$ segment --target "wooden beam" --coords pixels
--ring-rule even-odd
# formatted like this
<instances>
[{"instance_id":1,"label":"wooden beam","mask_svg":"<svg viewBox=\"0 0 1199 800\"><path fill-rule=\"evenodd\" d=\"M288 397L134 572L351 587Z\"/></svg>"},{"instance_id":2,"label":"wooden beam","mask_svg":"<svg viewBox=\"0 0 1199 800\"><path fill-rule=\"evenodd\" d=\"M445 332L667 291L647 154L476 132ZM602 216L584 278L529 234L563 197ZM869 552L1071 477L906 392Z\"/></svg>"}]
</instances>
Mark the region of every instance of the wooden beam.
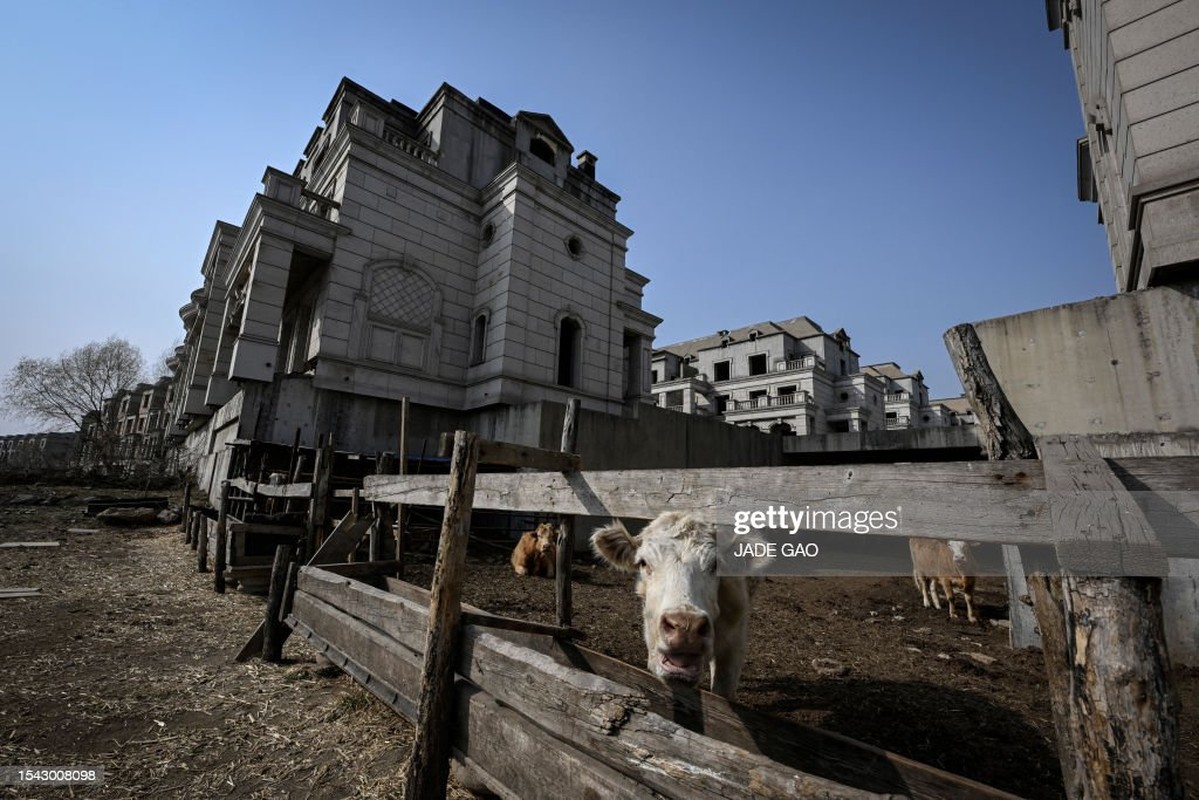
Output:
<instances>
[{"instance_id":1,"label":"wooden beam","mask_svg":"<svg viewBox=\"0 0 1199 800\"><path fill-rule=\"evenodd\" d=\"M197 572L204 573L208 571L208 525L209 521L205 515L197 514L197 534L195 538L195 545L197 552Z\"/></svg>"},{"instance_id":2,"label":"wooden beam","mask_svg":"<svg viewBox=\"0 0 1199 800\"><path fill-rule=\"evenodd\" d=\"M573 613L572 590L572 572L574 541L574 518L569 515L560 515L558 519L558 531L556 547L555 582L556 610L558 626L567 627L571 625ZM571 397L566 404L560 446L562 454L573 454L577 448L580 401L578 397ZM571 471L563 468L564 473Z\"/></svg>"},{"instance_id":3,"label":"wooden beam","mask_svg":"<svg viewBox=\"0 0 1199 800\"><path fill-rule=\"evenodd\" d=\"M313 483L294 483L274 485L263 483L254 482L244 478L237 478L229 480L230 486L252 497L281 498L298 498L302 499L311 498L313 491Z\"/></svg>"},{"instance_id":4,"label":"wooden beam","mask_svg":"<svg viewBox=\"0 0 1199 800\"><path fill-rule=\"evenodd\" d=\"M191 485L190 479L185 479L184 496L180 524L180 531L184 533L184 542L187 543L190 538L190 527L189 529L190 515Z\"/></svg>"},{"instance_id":5,"label":"wooden beam","mask_svg":"<svg viewBox=\"0 0 1199 800\"><path fill-rule=\"evenodd\" d=\"M1046 473L1046 483L1058 561L1075 575L1098 576L1164 576L1168 574L1166 551L1135 501L1092 444L1083 436L1063 436L1038 440Z\"/></svg>"},{"instance_id":6,"label":"wooden beam","mask_svg":"<svg viewBox=\"0 0 1199 800\"><path fill-rule=\"evenodd\" d=\"M408 443L410 404L409 398L405 396L401 401L399 428L399 437L397 457L399 462L398 475L406 475L409 471L408 458L409 454ZM404 504L397 505L393 531L395 539L395 558L397 562L396 577L402 579L404 575L405 559L405 526L407 522L407 514Z\"/></svg>"},{"instance_id":7,"label":"wooden beam","mask_svg":"<svg viewBox=\"0 0 1199 800\"><path fill-rule=\"evenodd\" d=\"M598 471L574 473L488 473L477 476L474 508L539 513L651 519L668 510L699 512L719 525L731 526L736 510L765 510L769 505L851 512L861 510L864 496L875 509L902 508L902 525L894 531L880 529L874 533L908 538L916 530L923 537L1048 545L1053 541L1047 503L1043 491L1043 471L1039 461L886 464L859 464L839 466ZM375 501L437 506L445 503L444 476L366 476L363 496Z\"/></svg>"},{"instance_id":8,"label":"wooden beam","mask_svg":"<svg viewBox=\"0 0 1199 800\"><path fill-rule=\"evenodd\" d=\"M548 471L576 471L582 468L582 458L572 451L555 451L529 446L489 440L479 440L480 464L497 465ZM453 433L443 432L440 436L438 453L439 457L448 457L452 451Z\"/></svg>"},{"instance_id":9,"label":"wooden beam","mask_svg":"<svg viewBox=\"0 0 1199 800\"><path fill-rule=\"evenodd\" d=\"M458 430L450 466L449 486L431 592L428 633L426 637L422 673L419 718L410 757L405 767L403 796L411 798L443 797L447 786L450 752L450 732L443 723L453 705L454 689L454 671L460 623L460 601L477 466L477 442L474 434Z\"/></svg>"},{"instance_id":10,"label":"wooden beam","mask_svg":"<svg viewBox=\"0 0 1199 800\"><path fill-rule=\"evenodd\" d=\"M1089 571L1077 574L1028 576L1044 648L1060 759L1067 796L1083 798L1182 798L1185 791L1179 774L1178 735L1178 700L1171 678L1162 615L1160 577L1134 577L1163 574L1165 558L1142 512L1089 442L1075 436L1041 441L1057 546L1094 552Z\"/></svg>"},{"instance_id":11,"label":"wooden beam","mask_svg":"<svg viewBox=\"0 0 1199 800\"><path fill-rule=\"evenodd\" d=\"M284 595L289 566L294 557L295 545L279 544L276 549L272 569L263 625L262 659L270 663L276 663L281 660L283 643L283 627L280 621L280 613L284 603Z\"/></svg>"},{"instance_id":12,"label":"wooden beam","mask_svg":"<svg viewBox=\"0 0 1199 800\"><path fill-rule=\"evenodd\" d=\"M593 759L589 754L542 731L537 725L511 709L504 708L486 693L468 684L461 684L449 722L455 754L483 770L488 787L506 797L544 797L649 798L657 796L638 782ZM414 699L420 679L419 657L347 615L338 616L335 607L333 613L313 623L321 629L319 633L295 615L289 621L300 636L396 712L415 722L417 713ZM314 612L311 605L304 607L305 619ZM331 634L332 642L324 640L325 633Z\"/></svg>"},{"instance_id":13,"label":"wooden beam","mask_svg":"<svg viewBox=\"0 0 1199 800\"><path fill-rule=\"evenodd\" d=\"M367 516L356 520L352 514L347 514L338 524L314 554L306 562L310 565L340 564L347 561L349 555L358 545L364 532L370 528L373 523L372 517ZM234 659L241 663L262 652L266 624L260 623ZM286 629L279 632L280 648L290 634L290 630ZM368 571L370 565L364 565ZM362 574L371 574L365 570Z\"/></svg>"},{"instance_id":14,"label":"wooden beam","mask_svg":"<svg viewBox=\"0 0 1199 800\"><path fill-rule=\"evenodd\" d=\"M231 501L229 481L222 481L221 501L215 536L215 552L213 569L214 577L214 588L217 593L223 594L226 589L227 531L229 509Z\"/></svg>"},{"instance_id":15,"label":"wooden beam","mask_svg":"<svg viewBox=\"0 0 1199 800\"><path fill-rule=\"evenodd\" d=\"M240 521L228 523L229 535L254 535L288 537L303 537L306 533L305 527L297 525L284 525L265 523L249 523Z\"/></svg>"},{"instance_id":16,"label":"wooden beam","mask_svg":"<svg viewBox=\"0 0 1199 800\"><path fill-rule=\"evenodd\" d=\"M655 714L677 726L780 763L774 765L840 782L849 780L860 789L889 794L944 798L1009 798L1005 793L834 734L783 720L729 702L705 691L671 689L643 670L575 645L550 638L503 631L483 639L495 629L465 625L463 636L474 643L458 654L457 673L471 676L477 685L534 718L539 714L563 715L549 730L571 730L568 741L579 742L575 734L609 724L605 737L627 735L617 700L627 698L644 712ZM377 657L378 674L394 668L391 661L416 658L423 641L428 609L422 604L426 593L417 586L388 582L403 594L392 594L309 567L300 573L296 621L316 627L332 625L331 637L343 643L360 663ZM597 716L569 687L580 686L583 693L608 684L595 681L598 677L622 687L609 698L615 703ZM347 619L379 638L359 646L346 640ZM565 666L584 671L568 680L566 689L545 687ZM694 767L706 762L705 742L696 738L697 748L686 756ZM311 618L311 609L335 609L344 616L322 622ZM508 646L519 642L522 652L514 657ZM553 668L533 654L544 655L558 665ZM529 688L506 687L515 680ZM650 728L661 732L663 723L655 722ZM477 753L473 742L468 755Z\"/></svg>"}]
</instances>

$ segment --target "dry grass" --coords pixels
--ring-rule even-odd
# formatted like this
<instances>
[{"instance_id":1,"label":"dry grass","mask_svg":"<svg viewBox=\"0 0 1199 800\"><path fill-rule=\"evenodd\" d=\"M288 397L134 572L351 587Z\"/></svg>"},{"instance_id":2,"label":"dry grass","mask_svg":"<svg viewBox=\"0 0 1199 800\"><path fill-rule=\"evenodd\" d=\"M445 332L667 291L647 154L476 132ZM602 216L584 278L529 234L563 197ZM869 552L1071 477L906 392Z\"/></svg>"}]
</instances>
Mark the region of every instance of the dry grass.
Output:
<instances>
[{"instance_id":1,"label":"dry grass","mask_svg":"<svg viewBox=\"0 0 1199 800\"><path fill-rule=\"evenodd\" d=\"M103 766L107 777L103 787L39 788L0 787L0 797L400 798L402 765L411 741L411 726L334 667L320 663L303 641L288 641L283 664L235 663L233 657L263 616L262 599L235 593L215 595L210 575L197 574L194 556L175 527L144 529L105 529L93 534L68 534L68 527L98 527L71 501L51 506L0 506L0 541L60 540L61 548L0 549L0 586L37 586L42 596L0 602L0 766ZM470 796L452 786L450 797Z\"/></svg>"}]
</instances>

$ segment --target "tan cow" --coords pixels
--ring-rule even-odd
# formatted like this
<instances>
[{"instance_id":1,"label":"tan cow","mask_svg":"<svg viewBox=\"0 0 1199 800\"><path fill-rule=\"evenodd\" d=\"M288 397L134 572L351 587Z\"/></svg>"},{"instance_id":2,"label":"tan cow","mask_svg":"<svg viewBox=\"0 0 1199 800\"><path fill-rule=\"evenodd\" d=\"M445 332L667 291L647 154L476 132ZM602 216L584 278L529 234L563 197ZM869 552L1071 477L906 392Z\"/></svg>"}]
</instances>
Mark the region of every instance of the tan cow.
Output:
<instances>
[{"instance_id":1,"label":"tan cow","mask_svg":"<svg viewBox=\"0 0 1199 800\"><path fill-rule=\"evenodd\" d=\"M536 530L523 533L511 556L511 563L517 576L542 576L550 578L555 577L555 569L557 557L557 529L552 523L541 523Z\"/></svg>"},{"instance_id":2,"label":"tan cow","mask_svg":"<svg viewBox=\"0 0 1199 800\"><path fill-rule=\"evenodd\" d=\"M913 577L922 595L924 607L929 608L931 595L932 604L937 610L941 608L937 592L937 584L942 585L948 604L950 618L957 618L954 601L954 585L960 587L965 600L968 621L978 622L973 605L973 595L977 568L966 542L954 540L945 541L923 538L912 538L909 542L913 565Z\"/></svg>"},{"instance_id":3,"label":"tan cow","mask_svg":"<svg viewBox=\"0 0 1199 800\"><path fill-rule=\"evenodd\" d=\"M666 512L655 518L634 538L619 521L598 530L590 537L594 552L616 569L638 572L636 590L643 600L644 635L647 648L647 668L665 683L698 684L705 669L711 667L710 690L732 700L738 685L747 646L751 590L747 578L717 576L716 527L684 512Z\"/></svg>"}]
</instances>

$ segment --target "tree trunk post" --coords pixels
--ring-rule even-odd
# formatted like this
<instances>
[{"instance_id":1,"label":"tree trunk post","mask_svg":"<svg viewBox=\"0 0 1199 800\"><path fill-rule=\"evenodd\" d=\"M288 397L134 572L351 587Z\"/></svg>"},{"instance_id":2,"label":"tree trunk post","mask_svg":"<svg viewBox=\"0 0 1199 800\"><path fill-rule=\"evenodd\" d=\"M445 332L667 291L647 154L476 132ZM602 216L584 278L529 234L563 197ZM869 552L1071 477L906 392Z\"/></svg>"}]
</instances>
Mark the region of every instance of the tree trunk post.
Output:
<instances>
[{"instance_id":1,"label":"tree trunk post","mask_svg":"<svg viewBox=\"0 0 1199 800\"><path fill-rule=\"evenodd\" d=\"M1026 576L1041 637L1066 795L1073 798L1182 798L1183 789L1178 770L1177 699L1170 676L1160 601L1161 581L1159 577L1088 577L1035 571ZM1153 535L1144 516L1088 441L1080 444L1044 443L1048 450L1041 454L1059 558L1087 545L1080 529L1119 530L1121 542L1149 542L1146 564L1153 564ZM1036 444L1010 404L992 370L973 326L960 324L945 334L945 342L979 423L992 460L1035 457ZM1009 599L1014 633L1021 604L1013 595L1009 576Z\"/></svg>"},{"instance_id":2,"label":"tree trunk post","mask_svg":"<svg viewBox=\"0 0 1199 800\"><path fill-rule=\"evenodd\" d=\"M452 709L455 679L454 670L461 617L461 594L477 466L477 437L472 433L457 430L451 464L450 481L430 596L429 625L425 641L418 720L411 756L405 767L404 796L410 798L432 798L444 796L449 773Z\"/></svg>"},{"instance_id":3,"label":"tree trunk post","mask_svg":"<svg viewBox=\"0 0 1199 800\"><path fill-rule=\"evenodd\" d=\"M573 615L572 600L572 572L574 537L574 517L567 515L559 516L555 571L556 610L558 626L570 627ZM573 454L577 448L579 407L580 399L572 397L567 402L565 412L560 445L560 451Z\"/></svg>"},{"instance_id":4,"label":"tree trunk post","mask_svg":"<svg viewBox=\"0 0 1199 800\"><path fill-rule=\"evenodd\" d=\"M284 594L290 566L294 556L294 545L281 544L277 546L273 562L264 621L262 655L263 660L270 663L276 663L281 660L283 641L282 633L281 610L284 606Z\"/></svg>"},{"instance_id":5,"label":"tree trunk post","mask_svg":"<svg viewBox=\"0 0 1199 800\"><path fill-rule=\"evenodd\" d=\"M227 521L230 503L230 491L229 480L221 481L221 496L215 538L215 555L213 568L214 576L214 588L217 593L221 594L225 593L226 587L225 573L227 564L227 541L228 525Z\"/></svg>"}]
</instances>

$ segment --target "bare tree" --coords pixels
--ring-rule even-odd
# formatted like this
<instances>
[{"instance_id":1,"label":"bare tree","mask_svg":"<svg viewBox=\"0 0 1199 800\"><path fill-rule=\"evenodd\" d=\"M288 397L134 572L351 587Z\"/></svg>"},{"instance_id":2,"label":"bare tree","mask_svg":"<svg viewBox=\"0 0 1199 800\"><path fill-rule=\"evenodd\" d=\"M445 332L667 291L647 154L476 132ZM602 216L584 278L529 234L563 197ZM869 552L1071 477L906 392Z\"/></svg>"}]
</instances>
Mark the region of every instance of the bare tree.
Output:
<instances>
[{"instance_id":1,"label":"bare tree","mask_svg":"<svg viewBox=\"0 0 1199 800\"><path fill-rule=\"evenodd\" d=\"M7 411L39 421L54 429L81 429L85 416L92 412L102 413L104 400L138 382L144 363L140 351L126 340L114 336L103 342L94 342L64 353L56 358L22 358L3 381L0 400Z\"/></svg>"}]
</instances>

